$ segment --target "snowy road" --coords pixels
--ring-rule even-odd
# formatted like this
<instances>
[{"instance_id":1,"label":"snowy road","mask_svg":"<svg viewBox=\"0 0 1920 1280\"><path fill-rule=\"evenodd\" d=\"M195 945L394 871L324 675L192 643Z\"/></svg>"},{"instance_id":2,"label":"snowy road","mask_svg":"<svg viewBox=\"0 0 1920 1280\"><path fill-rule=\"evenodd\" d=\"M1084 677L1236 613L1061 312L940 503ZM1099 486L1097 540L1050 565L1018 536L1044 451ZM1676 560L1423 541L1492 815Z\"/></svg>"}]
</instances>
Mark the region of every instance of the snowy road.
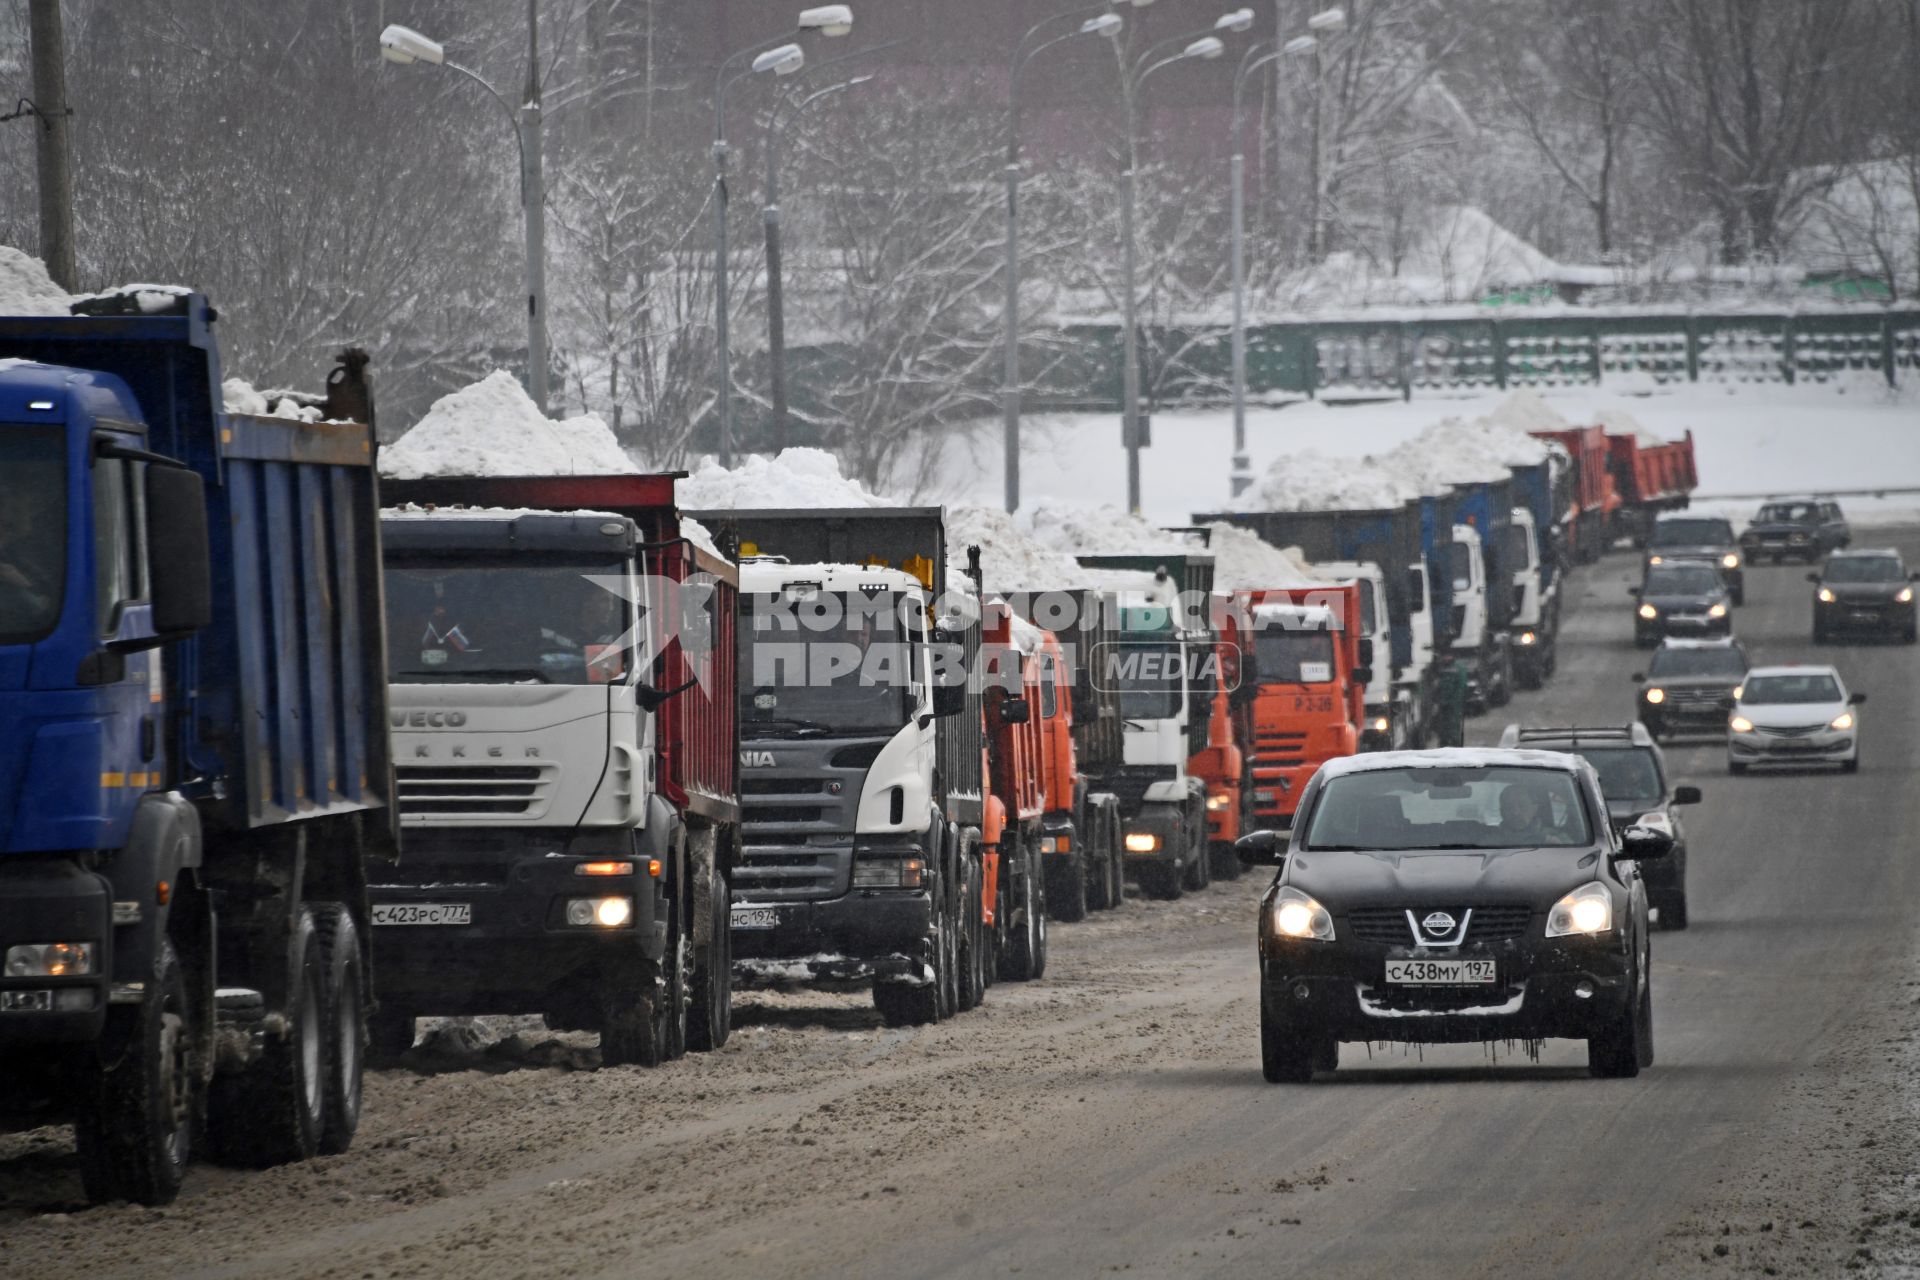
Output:
<instances>
[{"instance_id":1,"label":"snowy road","mask_svg":"<svg viewBox=\"0 0 1920 1280\"><path fill-rule=\"evenodd\" d=\"M0 1138L0 1275L416 1276L601 1275L955 1276L1147 1274L1370 1276L1835 1274L1853 1258L1870 1274L1920 1262L1899 1179L1920 1165L1919 861L1920 649L1868 646L1818 651L1867 694L1861 774L1732 780L1712 746L1670 748L1675 771L1707 792L1688 817L1693 928L1655 937L1656 1065L1636 1081L1589 1080L1581 1045L1553 1041L1538 1064L1459 1046L1374 1056L1346 1045L1337 1076L1303 1088L1264 1085L1257 1065L1251 876L1173 904L1144 904L1058 931L1046 981L992 989L984 1009L933 1029L886 1031L857 995L748 996L728 1049L656 1072L543 1069L546 1060L592 1061L585 1038L376 1074L353 1152L261 1174L197 1167L175 1207L83 1210L69 1141L58 1131ZM1558 680L1510 709L1534 721L1620 722L1631 704L1626 555L1575 577ZM1764 659L1813 658L1800 569L1753 569L1739 632ZM1898 537L1909 559L1920 558L1920 531Z\"/></svg>"}]
</instances>

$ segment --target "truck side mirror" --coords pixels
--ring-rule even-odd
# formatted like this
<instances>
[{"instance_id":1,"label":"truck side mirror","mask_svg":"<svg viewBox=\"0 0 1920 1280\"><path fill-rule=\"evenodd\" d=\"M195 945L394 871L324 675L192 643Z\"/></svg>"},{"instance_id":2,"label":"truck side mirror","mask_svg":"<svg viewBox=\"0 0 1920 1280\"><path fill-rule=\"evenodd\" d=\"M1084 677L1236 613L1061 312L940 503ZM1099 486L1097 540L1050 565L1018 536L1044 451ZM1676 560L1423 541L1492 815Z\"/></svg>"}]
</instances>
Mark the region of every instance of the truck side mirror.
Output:
<instances>
[{"instance_id":1,"label":"truck side mirror","mask_svg":"<svg viewBox=\"0 0 1920 1280\"><path fill-rule=\"evenodd\" d=\"M197 473L179 467L150 464L145 468L146 523L153 630L163 639L184 637L207 627L212 619L209 539L203 480Z\"/></svg>"},{"instance_id":2,"label":"truck side mirror","mask_svg":"<svg viewBox=\"0 0 1920 1280\"><path fill-rule=\"evenodd\" d=\"M1374 661L1374 644L1371 638L1362 638L1358 644L1358 665L1363 668L1370 668Z\"/></svg>"},{"instance_id":3,"label":"truck side mirror","mask_svg":"<svg viewBox=\"0 0 1920 1280\"><path fill-rule=\"evenodd\" d=\"M1371 665L1363 665L1356 668L1353 674L1355 684L1366 685L1372 682L1374 674Z\"/></svg>"},{"instance_id":4,"label":"truck side mirror","mask_svg":"<svg viewBox=\"0 0 1920 1280\"><path fill-rule=\"evenodd\" d=\"M1031 714L1030 705L1025 697L1003 699L999 704L998 712L1001 723L1010 726L1028 723Z\"/></svg>"},{"instance_id":5,"label":"truck side mirror","mask_svg":"<svg viewBox=\"0 0 1920 1280\"><path fill-rule=\"evenodd\" d=\"M933 691L933 713L936 718L945 718L961 714L967 709L967 689L963 683L955 684L935 684Z\"/></svg>"},{"instance_id":6,"label":"truck side mirror","mask_svg":"<svg viewBox=\"0 0 1920 1280\"><path fill-rule=\"evenodd\" d=\"M1426 607L1426 576L1418 566L1407 569L1407 589L1409 613L1416 614L1423 612Z\"/></svg>"}]
</instances>

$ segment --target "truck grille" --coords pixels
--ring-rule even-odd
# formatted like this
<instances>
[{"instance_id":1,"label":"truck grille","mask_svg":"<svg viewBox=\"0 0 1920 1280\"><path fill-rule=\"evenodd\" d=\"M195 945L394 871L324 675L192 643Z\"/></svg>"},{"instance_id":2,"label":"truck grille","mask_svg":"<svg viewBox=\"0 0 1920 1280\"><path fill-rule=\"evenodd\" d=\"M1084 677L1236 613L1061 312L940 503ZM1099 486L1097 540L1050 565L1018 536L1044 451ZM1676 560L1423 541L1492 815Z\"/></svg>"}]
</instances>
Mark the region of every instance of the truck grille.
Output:
<instances>
[{"instance_id":1,"label":"truck grille","mask_svg":"<svg viewBox=\"0 0 1920 1280\"><path fill-rule=\"evenodd\" d=\"M1255 748L1255 762L1257 766L1295 766L1303 763L1305 758L1307 733L1303 732L1271 732L1261 731L1256 733Z\"/></svg>"},{"instance_id":2,"label":"truck grille","mask_svg":"<svg viewBox=\"0 0 1920 1280\"><path fill-rule=\"evenodd\" d=\"M552 764L503 766L497 765L434 764L396 766L400 814L412 818L469 818L478 817L537 818L545 813L553 794L558 768Z\"/></svg>"},{"instance_id":3,"label":"truck grille","mask_svg":"<svg viewBox=\"0 0 1920 1280\"><path fill-rule=\"evenodd\" d=\"M1100 787L1114 794L1119 799L1122 816L1131 816L1139 813L1145 802L1144 793L1153 783L1171 780L1178 776L1178 768L1172 765L1130 765L1111 770L1099 782Z\"/></svg>"},{"instance_id":4,"label":"truck grille","mask_svg":"<svg viewBox=\"0 0 1920 1280\"><path fill-rule=\"evenodd\" d=\"M809 847L802 845L746 845L732 876L733 899L740 902L770 902L819 900L839 897L850 891L852 856L851 845Z\"/></svg>"},{"instance_id":5,"label":"truck grille","mask_svg":"<svg viewBox=\"0 0 1920 1280\"><path fill-rule=\"evenodd\" d=\"M1499 942L1522 936L1527 932L1533 913L1530 906L1511 904L1465 908L1443 908L1458 919L1471 910L1466 939L1467 944ZM1396 947L1414 945L1405 907L1367 907L1351 909L1347 914L1347 924L1356 940ZM1434 908L1415 908L1415 919L1421 918Z\"/></svg>"}]
</instances>

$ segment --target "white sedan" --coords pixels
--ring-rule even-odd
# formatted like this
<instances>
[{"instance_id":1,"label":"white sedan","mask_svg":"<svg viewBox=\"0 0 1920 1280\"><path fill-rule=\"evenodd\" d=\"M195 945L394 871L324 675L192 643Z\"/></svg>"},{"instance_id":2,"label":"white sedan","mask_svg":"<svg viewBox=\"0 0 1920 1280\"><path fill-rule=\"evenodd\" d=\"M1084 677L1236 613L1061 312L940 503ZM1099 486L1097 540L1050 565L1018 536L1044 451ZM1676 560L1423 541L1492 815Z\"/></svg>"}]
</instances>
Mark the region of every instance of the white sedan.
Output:
<instances>
[{"instance_id":1,"label":"white sedan","mask_svg":"<svg viewBox=\"0 0 1920 1280\"><path fill-rule=\"evenodd\" d=\"M1728 766L1730 774L1744 774L1751 765L1789 765L1838 764L1843 772L1856 772L1859 761L1859 705L1865 701L1865 693L1848 693L1836 668L1822 665L1759 666L1749 671L1736 693L1736 701L1728 722Z\"/></svg>"}]
</instances>

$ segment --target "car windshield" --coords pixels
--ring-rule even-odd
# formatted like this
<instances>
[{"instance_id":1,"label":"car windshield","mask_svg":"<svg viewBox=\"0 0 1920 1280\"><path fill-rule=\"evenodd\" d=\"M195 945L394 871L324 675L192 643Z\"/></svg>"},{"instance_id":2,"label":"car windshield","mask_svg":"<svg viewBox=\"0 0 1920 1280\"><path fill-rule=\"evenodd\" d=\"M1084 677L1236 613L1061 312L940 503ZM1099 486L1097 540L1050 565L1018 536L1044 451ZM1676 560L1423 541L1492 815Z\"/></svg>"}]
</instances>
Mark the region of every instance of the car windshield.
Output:
<instances>
[{"instance_id":1,"label":"car windshield","mask_svg":"<svg viewBox=\"0 0 1920 1280\"><path fill-rule=\"evenodd\" d=\"M52 630L61 613L66 571L65 440L59 427L0 425L0 643L27 643L39 640Z\"/></svg>"},{"instance_id":2,"label":"car windshield","mask_svg":"<svg viewBox=\"0 0 1920 1280\"><path fill-rule=\"evenodd\" d=\"M1375 769L1341 775L1327 782L1315 806L1302 849L1394 852L1584 846L1592 842L1591 829L1574 774L1562 770L1536 767L1491 765L1472 767L1416 767Z\"/></svg>"},{"instance_id":3,"label":"car windshield","mask_svg":"<svg viewBox=\"0 0 1920 1280\"><path fill-rule=\"evenodd\" d=\"M1779 503L1763 506L1755 518L1755 523L1810 523L1819 520L1819 509L1814 503Z\"/></svg>"},{"instance_id":4,"label":"car windshield","mask_svg":"<svg viewBox=\"0 0 1920 1280\"><path fill-rule=\"evenodd\" d=\"M541 562L524 556L480 561L464 557L460 563L404 561L388 565L385 579L390 679L395 682L598 684L623 681L631 667L632 626L621 597L593 580L624 576L622 563Z\"/></svg>"},{"instance_id":5,"label":"car windshield","mask_svg":"<svg viewBox=\"0 0 1920 1280\"><path fill-rule=\"evenodd\" d=\"M1819 673L1750 677L1744 684L1741 699L1742 705L1778 705L1834 703L1842 700L1838 684L1832 675Z\"/></svg>"},{"instance_id":6,"label":"car windshield","mask_svg":"<svg viewBox=\"0 0 1920 1280\"><path fill-rule=\"evenodd\" d=\"M1876 555L1834 556L1827 563L1821 576L1823 581L1831 583L1885 583L1906 580L1907 574L1903 565L1896 557Z\"/></svg>"},{"instance_id":7,"label":"car windshield","mask_svg":"<svg viewBox=\"0 0 1920 1280\"><path fill-rule=\"evenodd\" d=\"M920 700L914 638L901 624L901 613L884 592L878 597L861 596L861 604L803 612L769 600L764 608L749 600L739 631L742 735L760 736L823 731L841 733L893 732L905 724Z\"/></svg>"},{"instance_id":8,"label":"car windshield","mask_svg":"<svg viewBox=\"0 0 1920 1280\"><path fill-rule=\"evenodd\" d=\"M1103 666L1096 679L1120 692L1121 713L1124 719L1136 721L1164 720L1178 716L1183 696L1182 649L1177 643L1149 642L1121 642L1099 647L1097 659Z\"/></svg>"},{"instance_id":9,"label":"car windshield","mask_svg":"<svg viewBox=\"0 0 1920 1280\"><path fill-rule=\"evenodd\" d=\"M1651 750L1635 747L1612 747L1596 748L1582 747L1576 753L1595 767L1603 796L1608 800L1649 804L1659 801L1664 795L1658 764Z\"/></svg>"},{"instance_id":10,"label":"car windshield","mask_svg":"<svg viewBox=\"0 0 1920 1280\"><path fill-rule=\"evenodd\" d=\"M1656 566L1649 570L1643 588L1643 594L1654 596L1680 596L1717 594L1721 589L1722 583L1718 572L1710 566L1695 564L1673 564Z\"/></svg>"},{"instance_id":11,"label":"car windshield","mask_svg":"<svg viewBox=\"0 0 1920 1280\"><path fill-rule=\"evenodd\" d=\"M1332 633L1324 629L1294 630L1273 626L1256 633L1255 652L1258 679L1262 683L1323 683L1333 679L1334 650Z\"/></svg>"},{"instance_id":12,"label":"car windshield","mask_svg":"<svg viewBox=\"0 0 1920 1280\"><path fill-rule=\"evenodd\" d=\"M1727 647L1698 649L1661 649L1653 655L1648 673L1650 678L1725 676L1737 679L1746 672L1747 664L1744 654L1737 648Z\"/></svg>"},{"instance_id":13,"label":"car windshield","mask_svg":"<svg viewBox=\"0 0 1920 1280\"><path fill-rule=\"evenodd\" d=\"M1687 518L1659 520L1654 526L1649 545L1656 547L1685 546L1717 546L1729 544L1735 540L1730 523L1724 519Z\"/></svg>"}]
</instances>

